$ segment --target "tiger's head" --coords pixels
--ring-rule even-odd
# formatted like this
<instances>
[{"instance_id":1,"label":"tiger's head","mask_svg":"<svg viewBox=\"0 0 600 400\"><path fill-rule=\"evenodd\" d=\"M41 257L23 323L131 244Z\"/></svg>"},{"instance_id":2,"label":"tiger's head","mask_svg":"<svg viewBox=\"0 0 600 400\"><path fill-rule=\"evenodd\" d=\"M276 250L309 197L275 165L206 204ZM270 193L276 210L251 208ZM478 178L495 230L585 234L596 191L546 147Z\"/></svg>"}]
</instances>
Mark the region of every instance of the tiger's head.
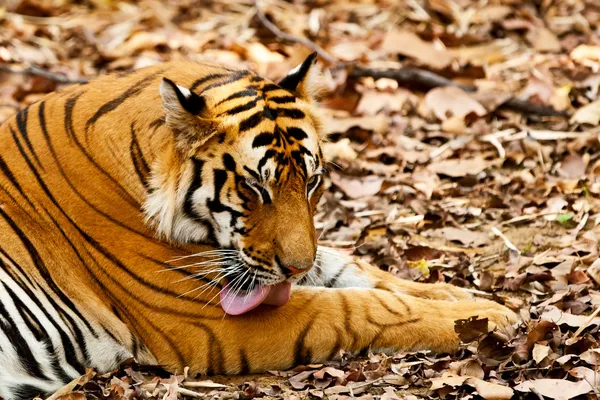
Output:
<instances>
[{"instance_id":1,"label":"tiger's head","mask_svg":"<svg viewBox=\"0 0 600 400\"><path fill-rule=\"evenodd\" d=\"M242 275L252 278L243 280L247 291L256 285L268 286L300 279L312 267L315 260L317 245L313 216L323 190L323 160L320 145L322 137L321 121L312 99L317 86L316 54L312 54L277 84L246 71L231 71L202 77L190 88L179 86L174 80L163 79L160 88L165 114L166 125L172 130L174 139L153 169L149 184L150 188L145 207L146 214L155 224L160 235L176 242L213 243L221 249L232 249L230 279Z\"/></svg>"}]
</instances>

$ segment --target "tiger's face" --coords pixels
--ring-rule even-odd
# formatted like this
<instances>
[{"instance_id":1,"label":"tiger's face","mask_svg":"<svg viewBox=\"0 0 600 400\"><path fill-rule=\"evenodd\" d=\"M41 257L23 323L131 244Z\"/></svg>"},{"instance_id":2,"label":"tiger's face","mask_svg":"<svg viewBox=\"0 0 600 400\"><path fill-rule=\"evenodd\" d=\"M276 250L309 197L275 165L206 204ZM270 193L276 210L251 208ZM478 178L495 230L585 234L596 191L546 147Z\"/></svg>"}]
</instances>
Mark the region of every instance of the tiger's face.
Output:
<instances>
[{"instance_id":1,"label":"tiger's face","mask_svg":"<svg viewBox=\"0 0 600 400\"><path fill-rule=\"evenodd\" d=\"M161 93L166 113L166 122L176 135L172 150L166 152L150 179L151 190L145 206L146 213L156 224L159 233L171 240L182 242L207 242L232 251L227 256L230 278L243 275L253 279L243 279L248 291L253 284L270 285L300 279L312 266L316 257L317 242L313 220L315 209L323 190L320 120L311 101L315 56L310 56L277 85L245 71L231 72L215 79L207 79L199 94L165 79L161 85Z\"/></svg>"}]
</instances>

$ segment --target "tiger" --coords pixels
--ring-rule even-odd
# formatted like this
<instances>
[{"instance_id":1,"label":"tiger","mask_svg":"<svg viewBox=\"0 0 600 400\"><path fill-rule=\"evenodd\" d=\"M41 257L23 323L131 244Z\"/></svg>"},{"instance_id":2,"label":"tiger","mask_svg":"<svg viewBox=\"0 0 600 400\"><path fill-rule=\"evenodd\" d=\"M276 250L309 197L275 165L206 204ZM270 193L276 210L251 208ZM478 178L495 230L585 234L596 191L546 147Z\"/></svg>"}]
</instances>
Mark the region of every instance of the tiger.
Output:
<instances>
[{"instance_id":1,"label":"tiger","mask_svg":"<svg viewBox=\"0 0 600 400\"><path fill-rule=\"evenodd\" d=\"M334 248L318 246L314 219L317 206L325 189L324 120L317 98L322 75L314 53L276 83L249 70L196 61L171 61L126 73L109 74L47 95L6 121L0 129L0 397L26 399L53 392L91 368L104 373L132 358L142 365L160 365L174 373L188 367L191 374L249 374L335 359L346 353L415 351L454 352L460 344L453 321L476 316L488 319L491 328L506 329L517 321L517 314L497 302L473 298L469 292L447 283L425 284L402 279Z\"/></svg>"}]
</instances>

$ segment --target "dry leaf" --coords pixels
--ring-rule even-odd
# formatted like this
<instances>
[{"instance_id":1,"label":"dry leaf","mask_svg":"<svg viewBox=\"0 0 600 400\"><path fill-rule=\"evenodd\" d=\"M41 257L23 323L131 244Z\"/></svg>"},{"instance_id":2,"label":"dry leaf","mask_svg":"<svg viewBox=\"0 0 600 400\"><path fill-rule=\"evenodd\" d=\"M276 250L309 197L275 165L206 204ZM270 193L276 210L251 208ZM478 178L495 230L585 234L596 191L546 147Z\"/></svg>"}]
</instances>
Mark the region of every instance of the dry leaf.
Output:
<instances>
[{"instance_id":1,"label":"dry leaf","mask_svg":"<svg viewBox=\"0 0 600 400\"><path fill-rule=\"evenodd\" d=\"M354 127L358 127L362 129L373 131L377 133L382 133L387 131L389 127L389 119L381 114L373 116L352 118L331 118L326 121L325 132L330 133L342 132L343 133Z\"/></svg>"},{"instance_id":2,"label":"dry leaf","mask_svg":"<svg viewBox=\"0 0 600 400\"><path fill-rule=\"evenodd\" d=\"M356 178L343 176L337 173L333 172L330 175L332 183L338 187L350 198L355 199L378 194L385 179L374 176L370 176L363 178Z\"/></svg>"},{"instance_id":3,"label":"dry leaf","mask_svg":"<svg viewBox=\"0 0 600 400\"><path fill-rule=\"evenodd\" d=\"M481 157L477 157L470 159L455 159L439 161L431 163L427 168L427 169L440 175L444 175L452 177L463 177L469 175L476 175L480 173L490 166L490 163Z\"/></svg>"},{"instance_id":4,"label":"dry leaf","mask_svg":"<svg viewBox=\"0 0 600 400\"><path fill-rule=\"evenodd\" d=\"M469 343L481 337L489 332L489 323L487 318L472 317L467 320L459 320L455 321L455 325L454 330L458 335L461 341L465 343Z\"/></svg>"},{"instance_id":5,"label":"dry leaf","mask_svg":"<svg viewBox=\"0 0 600 400\"><path fill-rule=\"evenodd\" d=\"M336 142L327 142L323 143L322 147L324 158L327 160L343 159L344 160L352 160L356 159L357 155L356 151L352 148L350 140L347 138L343 138Z\"/></svg>"},{"instance_id":6,"label":"dry leaf","mask_svg":"<svg viewBox=\"0 0 600 400\"><path fill-rule=\"evenodd\" d=\"M571 118L569 122L572 124L588 124L596 126L600 123L600 99L578 109L575 113Z\"/></svg>"},{"instance_id":7,"label":"dry leaf","mask_svg":"<svg viewBox=\"0 0 600 400\"><path fill-rule=\"evenodd\" d=\"M565 157L559 164L557 172L562 176L569 179L578 179L584 177L586 171L587 165L581 156L574 154L570 154Z\"/></svg>"},{"instance_id":8,"label":"dry leaf","mask_svg":"<svg viewBox=\"0 0 600 400\"><path fill-rule=\"evenodd\" d=\"M542 361L549 355L551 350L550 349L547 345L543 345L536 343L533 348L532 355L534 360L538 365Z\"/></svg>"},{"instance_id":9,"label":"dry leaf","mask_svg":"<svg viewBox=\"0 0 600 400\"><path fill-rule=\"evenodd\" d=\"M452 60L452 56L444 49L438 48L431 43L423 40L413 32L404 30L392 29L387 33L380 48L387 53L394 54L398 53L415 59L422 64L437 69L442 69L448 66Z\"/></svg>"},{"instance_id":10,"label":"dry leaf","mask_svg":"<svg viewBox=\"0 0 600 400\"><path fill-rule=\"evenodd\" d=\"M542 52L557 52L561 50L561 45L555 34L547 28L541 26L535 28L531 30L527 36L528 39L536 50Z\"/></svg>"},{"instance_id":11,"label":"dry leaf","mask_svg":"<svg viewBox=\"0 0 600 400\"><path fill-rule=\"evenodd\" d=\"M587 61L596 61L596 62L600 61L600 46L596 45L591 45L581 44L571 51L570 55L571 59L575 61L583 64Z\"/></svg>"},{"instance_id":12,"label":"dry leaf","mask_svg":"<svg viewBox=\"0 0 600 400\"><path fill-rule=\"evenodd\" d=\"M580 379L584 380L589 383L596 388L600 386L600 372L595 371L589 368L580 366L578 367L572 368L569 372L570 375Z\"/></svg>"},{"instance_id":13,"label":"dry leaf","mask_svg":"<svg viewBox=\"0 0 600 400\"><path fill-rule=\"evenodd\" d=\"M482 116L487 114L487 110L476 100L471 97L461 89L456 87L449 86L435 88L429 91L425 97L422 107L424 115L431 113L439 119L443 121L452 117L458 117L463 118L472 113L478 116Z\"/></svg>"},{"instance_id":14,"label":"dry leaf","mask_svg":"<svg viewBox=\"0 0 600 400\"><path fill-rule=\"evenodd\" d=\"M489 243L490 242L488 234L480 232L470 231L470 230L451 227L446 227L432 232L430 233L436 236L440 236L449 241L454 241L459 242L466 246L478 247Z\"/></svg>"},{"instance_id":15,"label":"dry leaf","mask_svg":"<svg viewBox=\"0 0 600 400\"><path fill-rule=\"evenodd\" d=\"M520 392L535 392L552 399L569 399L584 394L588 393L594 390L588 382L584 381L573 382L561 379L536 379L532 380L526 381L516 386L515 389Z\"/></svg>"},{"instance_id":16,"label":"dry leaf","mask_svg":"<svg viewBox=\"0 0 600 400\"><path fill-rule=\"evenodd\" d=\"M553 306L550 306L542 313L541 318L542 320L549 321L553 322L558 325L565 324L574 327L578 328L586 324L589 326L600 326L600 317L593 318L588 324L589 317L584 315L574 315L570 313L564 312Z\"/></svg>"},{"instance_id":17,"label":"dry leaf","mask_svg":"<svg viewBox=\"0 0 600 400\"><path fill-rule=\"evenodd\" d=\"M484 381L476 378L464 376L457 376L445 373L439 378L431 379L432 385L431 390L437 390L447 386L458 387L465 384L473 387L481 397L487 400L507 400L512 398L514 392L511 388L494 383Z\"/></svg>"},{"instance_id":18,"label":"dry leaf","mask_svg":"<svg viewBox=\"0 0 600 400\"><path fill-rule=\"evenodd\" d=\"M375 115L381 111L384 110L388 112L400 112L406 103L417 104L417 97L409 91L405 89L398 89L392 93L381 92L373 90L366 91L362 96L357 107L356 112L365 115Z\"/></svg>"}]
</instances>

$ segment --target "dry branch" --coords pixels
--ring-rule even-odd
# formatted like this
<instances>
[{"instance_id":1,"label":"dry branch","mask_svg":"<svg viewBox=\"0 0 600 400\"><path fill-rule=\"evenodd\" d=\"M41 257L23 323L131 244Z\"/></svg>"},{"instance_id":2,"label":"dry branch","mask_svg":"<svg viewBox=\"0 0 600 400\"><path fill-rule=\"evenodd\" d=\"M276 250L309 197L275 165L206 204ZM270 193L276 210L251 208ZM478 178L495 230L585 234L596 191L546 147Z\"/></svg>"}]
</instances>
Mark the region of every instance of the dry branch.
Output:
<instances>
[{"instance_id":1,"label":"dry branch","mask_svg":"<svg viewBox=\"0 0 600 400\"><path fill-rule=\"evenodd\" d=\"M12 67L8 65L0 65L0 71L15 74L19 74L35 76L40 76L60 84L76 84L87 83L88 80L81 78L72 79L62 74L49 71L37 66L33 65L25 68L21 68L17 69Z\"/></svg>"},{"instance_id":2,"label":"dry branch","mask_svg":"<svg viewBox=\"0 0 600 400\"><path fill-rule=\"evenodd\" d=\"M278 38L287 41L301 44L314 51L325 60L332 64L332 69L336 69L342 67L350 67L349 77L358 78L362 77L383 78L387 78L395 80L400 84L409 85L416 85L430 89L437 87L452 86L456 86L467 92L473 92L477 91L477 87L470 85L462 85L430 71L413 67L404 67L397 69L374 69L361 67L338 62L335 57L318 45L306 38L296 36L284 32L268 19L264 12L259 5L259 0L255 0L254 5L256 10L256 14L261 23ZM566 117L569 115L565 112L556 110L552 107L540 105L513 97L501 105L524 113L542 116L551 116Z\"/></svg>"},{"instance_id":3,"label":"dry branch","mask_svg":"<svg viewBox=\"0 0 600 400\"><path fill-rule=\"evenodd\" d=\"M301 44L314 51L326 61L332 64L337 64L339 61L323 48L309 40L305 38L295 36L284 32L269 20L258 4L259 0L255 0L254 3L256 10L256 14L261 23L277 37L287 41Z\"/></svg>"},{"instance_id":4,"label":"dry branch","mask_svg":"<svg viewBox=\"0 0 600 400\"><path fill-rule=\"evenodd\" d=\"M478 90L475 86L459 84L451 80L430 71L413 67L404 67L397 69L374 69L355 66L349 71L349 76L355 78L367 77L378 78L386 78L396 80L399 84L408 85L415 85L429 89L446 86L455 86L467 92L474 92ZM510 97L502 106L526 113L542 116L553 116L566 117L569 115L565 112L556 110L552 107L540 105L513 97Z\"/></svg>"}]
</instances>

